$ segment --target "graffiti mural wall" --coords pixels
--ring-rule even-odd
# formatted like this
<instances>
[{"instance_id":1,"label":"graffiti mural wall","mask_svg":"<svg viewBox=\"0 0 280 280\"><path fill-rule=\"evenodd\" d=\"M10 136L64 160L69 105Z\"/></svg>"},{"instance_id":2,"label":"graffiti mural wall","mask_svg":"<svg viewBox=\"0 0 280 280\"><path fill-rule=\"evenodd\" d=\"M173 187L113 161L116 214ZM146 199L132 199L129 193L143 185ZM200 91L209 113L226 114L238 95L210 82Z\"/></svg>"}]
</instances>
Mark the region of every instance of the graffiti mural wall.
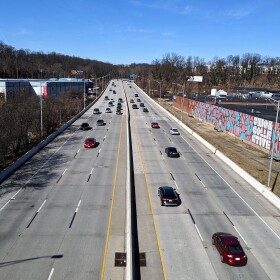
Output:
<instances>
[{"instance_id":1,"label":"graffiti mural wall","mask_svg":"<svg viewBox=\"0 0 280 280\"><path fill-rule=\"evenodd\" d=\"M181 105L184 111L192 115L196 118L204 122L212 123L215 127L220 128L239 138L249 141L269 151L272 147L272 141L274 141L274 153L276 154L280 153L279 131L280 126L277 122L277 134L274 133L274 122L250 115L243 113L216 106L212 104L204 103L194 100L186 99L186 97L182 103L179 96L174 103L174 107L181 109Z\"/></svg>"}]
</instances>

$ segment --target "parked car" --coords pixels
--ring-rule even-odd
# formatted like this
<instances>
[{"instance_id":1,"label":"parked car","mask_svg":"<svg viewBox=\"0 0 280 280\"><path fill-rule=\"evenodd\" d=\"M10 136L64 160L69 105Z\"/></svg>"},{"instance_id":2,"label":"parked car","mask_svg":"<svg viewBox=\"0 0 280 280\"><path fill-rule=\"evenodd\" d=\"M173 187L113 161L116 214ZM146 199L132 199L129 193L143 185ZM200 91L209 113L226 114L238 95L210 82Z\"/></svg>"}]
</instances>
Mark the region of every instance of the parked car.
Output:
<instances>
[{"instance_id":1,"label":"parked car","mask_svg":"<svg viewBox=\"0 0 280 280\"><path fill-rule=\"evenodd\" d=\"M226 263L230 265L243 266L247 264L247 257L237 237L229 233L219 232L217 232L212 235L212 244L215 245L220 255L221 261Z\"/></svg>"},{"instance_id":2,"label":"parked car","mask_svg":"<svg viewBox=\"0 0 280 280\"><path fill-rule=\"evenodd\" d=\"M140 103L140 107L145 107L144 103Z\"/></svg>"},{"instance_id":3,"label":"parked car","mask_svg":"<svg viewBox=\"0 0 280 280\"><path fill-rule=\"evenodd\" d=\"M140 95L136 94L135 93L135 97L138 97Z\"/></svg>"},{"instance_id":4,"label":"parked car","mask_svg":"<svg viewBox=\"0 0 280 280\"><path fill-rule=\"evenodd\" d=\"M130 99L130 103L135 103L133 99Z\"/></svg>"},{"instance_id":5,"label":"parked car","mask_svg":"<svg viewBox=\"0 0 280 280\"><path fill-rule=\"evenodd\" d=\"M165 153L166 153L168 157L180 157L180 155L176 148L174 147L168 147L165 149Z\"/></svg>"},{"instance_id":6,"label":"parked car","mask_svg":"<svg viewBox=\"0 0 280 280\"><path fill-rule=\"evenodd\" d=\"M121 97L120 99L119 97L118 102L122 103L123 101Z\"/></svg>"},{"instance_id":7,"label":"parked car","mask_svg":"<svg viewBox=\"0 0 280 280\"><path fill-rule=\"evenodd\" d=\"M151 125L152 128L157 128L155 129L160 128L159 124L156 122L152 122Z\"/></svg>"},{"instance_id":8,"label":"parked car","mask_svg":"<svg viewBox=\"0 0 280 280\"><path fill-rule=\"evenodd\" d=\"M177 128L171 128L169 132L171 133L169 134L176 135L180 135L180 134Z\"/></svg>"},{"instance_id":9,"label":"parked car","mask_svg":"<svg viewBox=\"0 0 280 280\"><path fill-rule=\"evenodd\" d=\"M105 124L104 120L100 119L98 121L97 119L96 125L99 126L104 126Z\"/></svg>"},{"instance_id":10,"label":"parked car","mask_svg":"<svg viewBox=\"0 0 280 280\"><path fill-rule=\"evenodd\" d=\"M141 102L141 99L139 98L137 98L137 102Z\"/></svg>"},{"instance_id":11,"label":"parked car","mask_svg":"<svg viewBox=\"0 0 280 280\"><path fill-rule=\"evenodd\" d=\"M138 108L137 104L133 104L132 107L132 109L138 109Z\"/></svg>"},{"instance_id":12,"label":"parked car","mask_svg":"<svg viewBox=\"0 0 280 280\"><path fill-rule=\"evenodd\" d=\"M87 148L94 148L96 144L96 139L94 138L86 138L84 142L84 147Z\"/></svg>"},{"instance_id":13,"label":"parked car","mask_svg":"<svg viewBox=\"0 0 280 280\"><path fill-rule=\"evenodd\" d=\"M105 113L112 113L112 110L110 108L106 108Z\"/></svg>"},{"instance_id":14,"label":"parked car","mask_svg":"<svg viewBox=\"0 0 280 280\"><path fill-rule=\"evenodd\" d=\"M158 189L158 195L160 199L161 202L161 206L176 206L180 204L180 199L178 193L171 187L167 186L163 186Z\"/></svg>"},{"instance_id":15,"label":"parked car","mask_svg":"<svg viewBox=\"0 0 280 280\"><path fill-rule=\"evenodd\" d=\"M90 130L93 128L87 123L82 123L80 127L80 130Z\"/></svg>"},{"instance_id":16,"label":"parked car","mask_svg":"<svg viewBox=\"0 0 280 280\"><path fill-rule=\"evenodd\" d=\"M106 95L104 99L106 100L109 100L109 97L107 96Z\"/></svg>"},{"instance_id":17,"label":"parked car","mask_svg":"<svg viewBox=\"0 0 280 280\"><path fill-rule=\"evenodd\" d=\"M93 113L94 114L101 114L101 110L100 112L99 108L94 108Z\"/></svg>"},{"instance_id":18,"label":"parked car","mask_svg":"<svg viewBox=\"0 0 280 280\"><path fill-rule=\"evenodd\" d=\"M117 115L121 115L122 113L120 108L117 108L116 113Z\"/></svg>"},{"instance_id":19,"label":"parked car","mask_svg":"<svg viewBox=\"0 0 280 280\"><path fill-rule=\"evenodd\" d=\"M113 101L109 101L108 106L110 107L114 106Z\"/></svg>"},{"instance_id":20,"label":"parked car","mask_svg":"<svg viewBox=\"0 0 280 280\"><path fill-rule=\"evenodd\" d=\"M146 108L143 108L143 112L149 112L148 108L144 107Z\"/></svg>"}]
</instances>

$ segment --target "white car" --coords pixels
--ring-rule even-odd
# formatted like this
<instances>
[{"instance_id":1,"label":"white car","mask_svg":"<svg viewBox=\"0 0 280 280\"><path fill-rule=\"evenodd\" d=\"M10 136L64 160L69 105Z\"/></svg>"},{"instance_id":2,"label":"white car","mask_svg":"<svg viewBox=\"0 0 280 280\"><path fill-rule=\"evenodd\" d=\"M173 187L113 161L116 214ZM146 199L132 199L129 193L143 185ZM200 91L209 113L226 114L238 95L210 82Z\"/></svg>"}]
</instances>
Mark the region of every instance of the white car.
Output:
<instances>
[{"instance_id":1,"label":"white car","mask_svg":"<svg viewBox=\"0 0 280 280\"><path fill-rule=\"evenodd\" d=\"M110 108L106 108L105 113L112 113L112 110Z\"/></svg>"},{"instance_id":2,"label":"white car","mask_svg":"<svg viewBox=\"0 0 280 280\"><path fill-rule=\"evenodd\" d=\"M180 134L177 128L171 128L170 130L170 134L175 135L180 135Z\"/></svg>"}]
</instances>

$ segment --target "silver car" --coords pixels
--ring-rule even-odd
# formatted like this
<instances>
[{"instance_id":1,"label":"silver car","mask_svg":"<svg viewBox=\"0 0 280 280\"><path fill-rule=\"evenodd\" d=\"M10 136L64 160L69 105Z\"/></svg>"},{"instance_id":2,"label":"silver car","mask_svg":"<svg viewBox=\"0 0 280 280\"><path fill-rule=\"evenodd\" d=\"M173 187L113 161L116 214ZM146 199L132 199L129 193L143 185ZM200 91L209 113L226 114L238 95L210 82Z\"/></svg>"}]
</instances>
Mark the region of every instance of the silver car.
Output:
<instances>
[{"instance_id":1,"label":"silver car","mask_svg":"<svg viewBox=\"0 0 280 280\"><path fill-rule=\"evenodd\" d=\"M176 135L180 135L180 133L177 128L171 128L169 132L171 133L169 134Z\"/></svg>"}]
</instances>

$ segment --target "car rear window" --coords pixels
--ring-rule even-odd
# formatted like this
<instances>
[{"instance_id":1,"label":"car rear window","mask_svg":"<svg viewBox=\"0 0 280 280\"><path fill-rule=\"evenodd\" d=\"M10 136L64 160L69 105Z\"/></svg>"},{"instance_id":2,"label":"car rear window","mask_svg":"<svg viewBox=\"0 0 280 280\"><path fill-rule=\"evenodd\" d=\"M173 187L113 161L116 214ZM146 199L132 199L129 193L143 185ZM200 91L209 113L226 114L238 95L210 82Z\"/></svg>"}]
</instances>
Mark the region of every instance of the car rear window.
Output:
<instances>
[{"instance_id":1,"label":"car rear window","mask_svg":"<svg viewBox=\"0 0 280 280\"><path fill-rule=\"evenodd\" d=\"M176 198L176 196L174 191L171 187L170 189L164 189L164 196L167 198Z\"/></svg>"},{"instance_id":2,"label":"car rear window","mask_svg":"<svg viewBox=\"0 0 280 280\"><path fill-rule=\"evenodd\" d=\"M243 253L243 252L242 248L238 245L228 245L228 249L231 254L236 254Z\"/></svg>"}]
</instances>

